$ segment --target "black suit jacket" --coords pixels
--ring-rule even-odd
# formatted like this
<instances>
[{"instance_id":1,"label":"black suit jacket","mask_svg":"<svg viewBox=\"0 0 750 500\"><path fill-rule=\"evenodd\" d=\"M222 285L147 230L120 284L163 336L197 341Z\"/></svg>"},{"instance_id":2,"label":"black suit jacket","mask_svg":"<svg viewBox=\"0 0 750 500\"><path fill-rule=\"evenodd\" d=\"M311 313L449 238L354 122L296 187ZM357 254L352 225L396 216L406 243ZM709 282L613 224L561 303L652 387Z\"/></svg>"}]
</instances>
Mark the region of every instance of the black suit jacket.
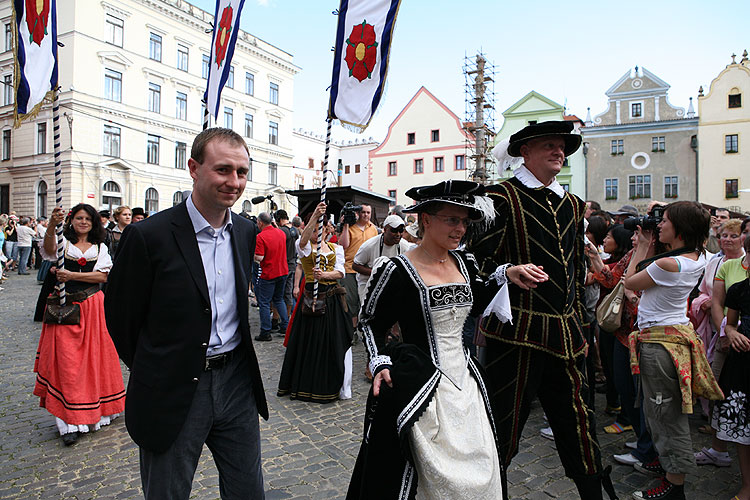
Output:
<instances>
[{"instance_id":1,"label":"black suit jacket","mask_svg":"<svg viewBox=\"0 0 750 500\"><path fill-rule=\"evenodd\" d=\"M126 228L119 244L117 259L109 275L105 304L107 326L120 357L131 370L126 401L126 425L133 440L141 447L158 452L166 450L176 438L185 420L199 379L205 375L204 368L211 327L211 312L207 284L197 241L185 202ZM238 348L245 349L250 359L249 373L259 414L268 420L268 410L256 355L253 347L248 321L248 286L257 228L253 223L232 213L232 238L238 311L242 341Z\"/></svg>"}]
</instances>

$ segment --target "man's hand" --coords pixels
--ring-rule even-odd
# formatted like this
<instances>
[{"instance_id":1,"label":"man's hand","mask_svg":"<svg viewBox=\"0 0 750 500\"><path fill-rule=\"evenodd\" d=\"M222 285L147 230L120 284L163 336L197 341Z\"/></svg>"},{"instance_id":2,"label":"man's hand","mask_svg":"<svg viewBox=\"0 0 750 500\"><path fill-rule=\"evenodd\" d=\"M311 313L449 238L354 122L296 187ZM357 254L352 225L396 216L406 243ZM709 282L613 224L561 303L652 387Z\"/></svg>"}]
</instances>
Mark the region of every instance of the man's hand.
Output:
<instances>
[{"instance_id":1,"label":"man's hand","mask_svg":"<svg viewBox=\"0 0 750 500\"><path fill-rule=\"evenodd\" d=\"M537 266L533 264L525 264L509 267L506 271L506 275L509 280L524 290L528 290L532 288L536 288L538 284L547 281L549 277L543 270L543 266Z\"/></svg>"}]
</instances>

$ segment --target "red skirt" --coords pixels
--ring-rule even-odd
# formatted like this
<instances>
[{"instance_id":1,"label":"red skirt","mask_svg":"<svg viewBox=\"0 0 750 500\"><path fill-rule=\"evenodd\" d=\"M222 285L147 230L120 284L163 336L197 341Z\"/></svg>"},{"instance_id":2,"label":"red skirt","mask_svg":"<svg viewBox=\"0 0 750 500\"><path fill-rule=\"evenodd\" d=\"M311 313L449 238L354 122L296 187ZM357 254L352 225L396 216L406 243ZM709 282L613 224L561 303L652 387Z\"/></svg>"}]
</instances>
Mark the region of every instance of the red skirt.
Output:
<instances>
[{"instance_id":1,"label":"red skirt","mask_svg":"<svg viewBox=\"0 0 750 500\"><path fill-rule=\"evenodd\" d=\"M46 409L53 415L72 425L96 425L102 417L122 413L125 406L125 391L118 356L106 326L103 302L104 294L100 291L80 303L81 320L79 325L65 325L43 324L34 369L37 376L33 394L40 397L40 406Z\"/></svg>"}]
</instances>

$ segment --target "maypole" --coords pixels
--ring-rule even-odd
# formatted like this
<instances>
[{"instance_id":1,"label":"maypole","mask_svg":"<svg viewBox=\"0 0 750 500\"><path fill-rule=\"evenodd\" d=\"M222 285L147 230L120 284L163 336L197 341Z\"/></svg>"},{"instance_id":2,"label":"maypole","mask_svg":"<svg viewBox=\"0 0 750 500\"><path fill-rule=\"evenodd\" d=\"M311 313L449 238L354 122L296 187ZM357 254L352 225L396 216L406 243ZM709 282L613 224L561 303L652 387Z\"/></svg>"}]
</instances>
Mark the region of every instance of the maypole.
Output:
<instances>
[{"instance_id":1,"label":"maypole","mask_svg":"<svg viewBox=\"0 0 750 500\"><path fill-rule=\"evenodd\" d=\"M62 179L61 156L59 106L59 87L54 90L53 107L53 132L55 180L55 207L62 208ZM63 235L64 219L56 226L57 254L57 269L64 269L64 242ZM56 286L58 293L60 306L64 306L66 302L66 296L65 283L58 280Z\"/></svg>"},{"instance_id":2,"label":"maypole","mask_svg":"<svg viewBox=\"0 0 750 500\"><path fill-rule=\"evenodd\" d=\"M330 146L332 125L332 119L327 119L327 127L325 147L323 167L322 175L321 194L320 202L325 202L326 197L327 179ZM322 258L321 253L323 234L323 226L325 218L325 213L322 213L318 221L316 264L319 269L320 267ZM312 310L314 311L317 300L319 283L315 278L313 288L313 299Z\"/></svg>"}]
</instances>

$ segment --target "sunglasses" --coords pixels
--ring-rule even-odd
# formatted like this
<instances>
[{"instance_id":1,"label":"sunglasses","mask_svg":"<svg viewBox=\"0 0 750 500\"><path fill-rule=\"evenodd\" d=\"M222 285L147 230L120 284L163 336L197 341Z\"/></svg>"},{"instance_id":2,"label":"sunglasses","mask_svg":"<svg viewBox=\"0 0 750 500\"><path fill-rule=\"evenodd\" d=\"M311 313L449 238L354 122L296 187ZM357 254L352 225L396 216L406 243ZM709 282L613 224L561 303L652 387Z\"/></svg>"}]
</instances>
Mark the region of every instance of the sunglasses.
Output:
<instances>
[{"instance_id":1,"label":"sunglasses","mask_svg":"<svg viewBox=\"0 0 750 500\"><path fill-rule=\"evenodd\" d=\"M475 222L469 218L465 218L435 214L432 214L433 217L437 217L439 219L445 224L450 227L456 227L461 224L468 228Z\"/></svg>"},{"instance_id":2,"label":"sunglasses","mask_svg":"<svg viewBox=\"0 0 750 500\"><path fill-rule=\"evenodd\" d=\"M405 227L404 226L400 226L397 228L393 228L392 226L388 226L389 231L393 233L403 233L405 229Z\"/></svg>"}]
</instances>

